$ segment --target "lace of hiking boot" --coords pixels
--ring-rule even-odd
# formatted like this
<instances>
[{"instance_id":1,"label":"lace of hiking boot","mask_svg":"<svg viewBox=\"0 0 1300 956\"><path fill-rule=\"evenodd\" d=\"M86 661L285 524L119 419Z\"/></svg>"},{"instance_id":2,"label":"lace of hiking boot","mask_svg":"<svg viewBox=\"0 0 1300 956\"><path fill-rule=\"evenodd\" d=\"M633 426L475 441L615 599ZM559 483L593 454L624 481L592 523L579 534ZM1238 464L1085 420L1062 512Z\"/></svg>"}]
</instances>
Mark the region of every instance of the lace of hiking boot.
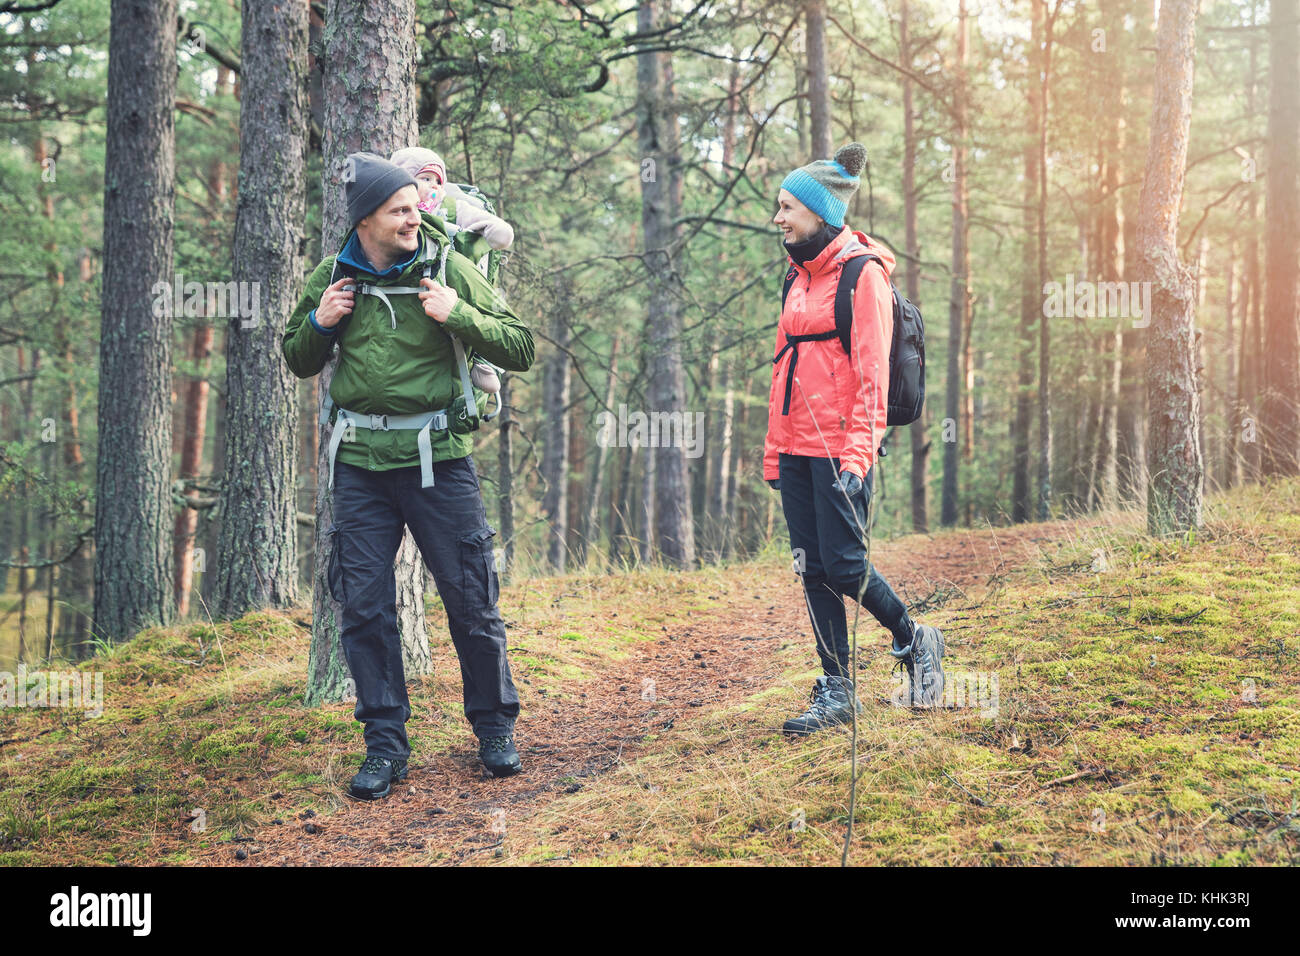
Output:
<instances>
[{"instance_id":1,"label":"lace of hiking boot","mask_svg":"<svg viewBox=\"0 0 1300 956\"><path fill-rule=\"evenodd\" d=\"M810 697L811 703L800 719L814 718L819 720L835 709L831 688L828 682L819 682L815 684Z\"/></svg>"},{"instance_id":2,"label":"lace of hiking boot","mask_svg":"<svg viewBox=\"0 0 1300 956\"><path fill-rule=\"evenodd\" d=\"M366 757L360 769L360 773L380 774L391 761L384 758L372 755Z\"/></svg>"},{"instance_id":3,"label":"lace of hiking boot","mask_svg":"<svg viewBox=\"0 0 1300 956\"><path fill-rule=\"evenodd\" d=\"M482 742L482 746L484 750L499 752L505 752L508 748L511 738L508 736L486 737Z\"/></svg>"}]
</instances>

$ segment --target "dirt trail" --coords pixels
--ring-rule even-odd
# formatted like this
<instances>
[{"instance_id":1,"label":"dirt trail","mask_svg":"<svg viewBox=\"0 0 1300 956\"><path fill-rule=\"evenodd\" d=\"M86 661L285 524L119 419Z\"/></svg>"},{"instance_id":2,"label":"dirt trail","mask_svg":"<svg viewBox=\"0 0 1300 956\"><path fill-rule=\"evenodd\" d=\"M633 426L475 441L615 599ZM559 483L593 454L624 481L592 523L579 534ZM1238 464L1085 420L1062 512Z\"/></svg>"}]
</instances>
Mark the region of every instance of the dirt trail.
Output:
<instances>
[{"instance_id":1,"label":"dirt trail","mask_svg":"<svg viewBox=\"0 0 1300 956\"><path fill-rule=\"evenodd\" d=\"M467 747L430 757L413 754L410 776L383 801L349 802L335 812L293 817L288 806L282 824L261 825L239 843L222 842L201 850L189 844L195 865L400 865L426 861L441 850L447 862L462 862L494 851L493 812L500 808L511 821L531 816L562 794L580 788L585 780L646 752L645 735L669 733L678 718L742 700L777 679L779 667L771 651L784 640L801 641L810 630L799 588L782 574L778 580L755 579L750 587L721 594L712 614L693 613L659 640L635 645L628 658L561 685L562 701L528 693L516 735L526 772L500 781L485 776L475 751ZM1010 528L988 529L933 539L914 537L873 545L872 561L909 604L954 586L974 598L997 576L1077 533L1076 523L1056 522ZM646 679L654 681L654 695L642 694ZM237 848L248 856L237 864Z\"/></svg>"}]
</instances>

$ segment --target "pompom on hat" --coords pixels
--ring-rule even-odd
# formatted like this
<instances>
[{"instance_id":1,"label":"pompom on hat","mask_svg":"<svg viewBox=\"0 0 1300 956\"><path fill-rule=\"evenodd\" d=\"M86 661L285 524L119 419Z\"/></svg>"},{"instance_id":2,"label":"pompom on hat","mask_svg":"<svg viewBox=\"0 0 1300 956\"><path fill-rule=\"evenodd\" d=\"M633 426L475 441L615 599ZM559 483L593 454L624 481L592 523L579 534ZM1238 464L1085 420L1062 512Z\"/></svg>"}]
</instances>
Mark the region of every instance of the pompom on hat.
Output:
<instances>
[{"instance_id":1,"label":"pompom on hat","mask_svg":"<svg viewBox=\"0 0 1300 956\"><path fill-rule=\"evenodd\" d=\"M860 143L852 142L837 150L832 160L817 160L788 174L780 185L829 225L838 228L843 226L847 204L859 186L859 177L867 162L866 148Z\"/></svg>"}]
</instances>

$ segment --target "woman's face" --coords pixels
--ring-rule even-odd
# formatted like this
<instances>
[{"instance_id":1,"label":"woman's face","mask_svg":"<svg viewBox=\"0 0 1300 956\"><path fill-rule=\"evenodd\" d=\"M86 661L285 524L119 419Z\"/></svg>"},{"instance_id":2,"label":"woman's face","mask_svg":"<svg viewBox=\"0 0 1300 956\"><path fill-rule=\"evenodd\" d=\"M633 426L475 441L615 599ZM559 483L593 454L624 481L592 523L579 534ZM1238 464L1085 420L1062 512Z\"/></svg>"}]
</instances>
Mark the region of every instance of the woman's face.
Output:
<instances>
[{"instance_id":1,"label":"woman's face","mask_svg":"<svg viewBox=\"0 0 1300 956\"><path fill-rule=\"evenodd\" d=\"M421 170L417 177L417 187L419 191L419 201L424 202L431 199L432 205L436 206L440 203L445 191L445 184L437 171L432 169Z\"/></svg>"},{"instance_id":2,"label":"woman's face","mask_svg":"<svg viewBox=\"0 0 1300 956\"><path fill-rule=\"evenodd\" d=\"M772 221L782 229L784 243L793 244L805 241L813 236L825 222L786 190L781 188L778 195L777 209Z\"/></svg>"}]
</instances>

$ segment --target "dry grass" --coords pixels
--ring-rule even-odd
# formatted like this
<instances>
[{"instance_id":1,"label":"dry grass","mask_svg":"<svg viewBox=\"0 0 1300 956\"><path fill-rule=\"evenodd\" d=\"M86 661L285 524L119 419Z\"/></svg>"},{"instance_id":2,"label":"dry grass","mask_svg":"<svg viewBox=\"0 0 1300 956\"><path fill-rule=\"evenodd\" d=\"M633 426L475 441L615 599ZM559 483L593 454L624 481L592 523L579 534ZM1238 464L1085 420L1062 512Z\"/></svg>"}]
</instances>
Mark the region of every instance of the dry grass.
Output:
<instances>
[{"instance_id":1,"label":"dry grass","mask_svg":"<svg viewBox=\"0 0 1300 956\"><path fill-rule=\"evenodd\" d=\"M362 752L350 705L303 709L307 612L253 614L234 622L153 630L85 665L105 671L105 714L96 720L58 709L0 711L0 864L229 862L236 846L248 848L250 863L837 863L847 818L849 736L838 731L791 743L776 728L803 704L813 673L806 613L786 560L772 555L752 563L681 573L653 570L521 580L503 589L502 605L524 708L519 737L528 772L507 782L481 779L459 705L459 673L436 599L430 602L436 673L412 685L412 777L387 801L358 807L340 795ZM859 794L852 863L1003 864L1291 863L1300 844L1299 785L1300 481L1238 491L1212 502L1197 540L1153 541L1133 514L878 541L873 556L888 578L946 632L948 672L998 675L997 714L976 707L917 712L892 705L896 689L881 634L864 614L860 636ZM207 830L191 829L194 808L204 809Z\"/></svg>"}]
</instances>

